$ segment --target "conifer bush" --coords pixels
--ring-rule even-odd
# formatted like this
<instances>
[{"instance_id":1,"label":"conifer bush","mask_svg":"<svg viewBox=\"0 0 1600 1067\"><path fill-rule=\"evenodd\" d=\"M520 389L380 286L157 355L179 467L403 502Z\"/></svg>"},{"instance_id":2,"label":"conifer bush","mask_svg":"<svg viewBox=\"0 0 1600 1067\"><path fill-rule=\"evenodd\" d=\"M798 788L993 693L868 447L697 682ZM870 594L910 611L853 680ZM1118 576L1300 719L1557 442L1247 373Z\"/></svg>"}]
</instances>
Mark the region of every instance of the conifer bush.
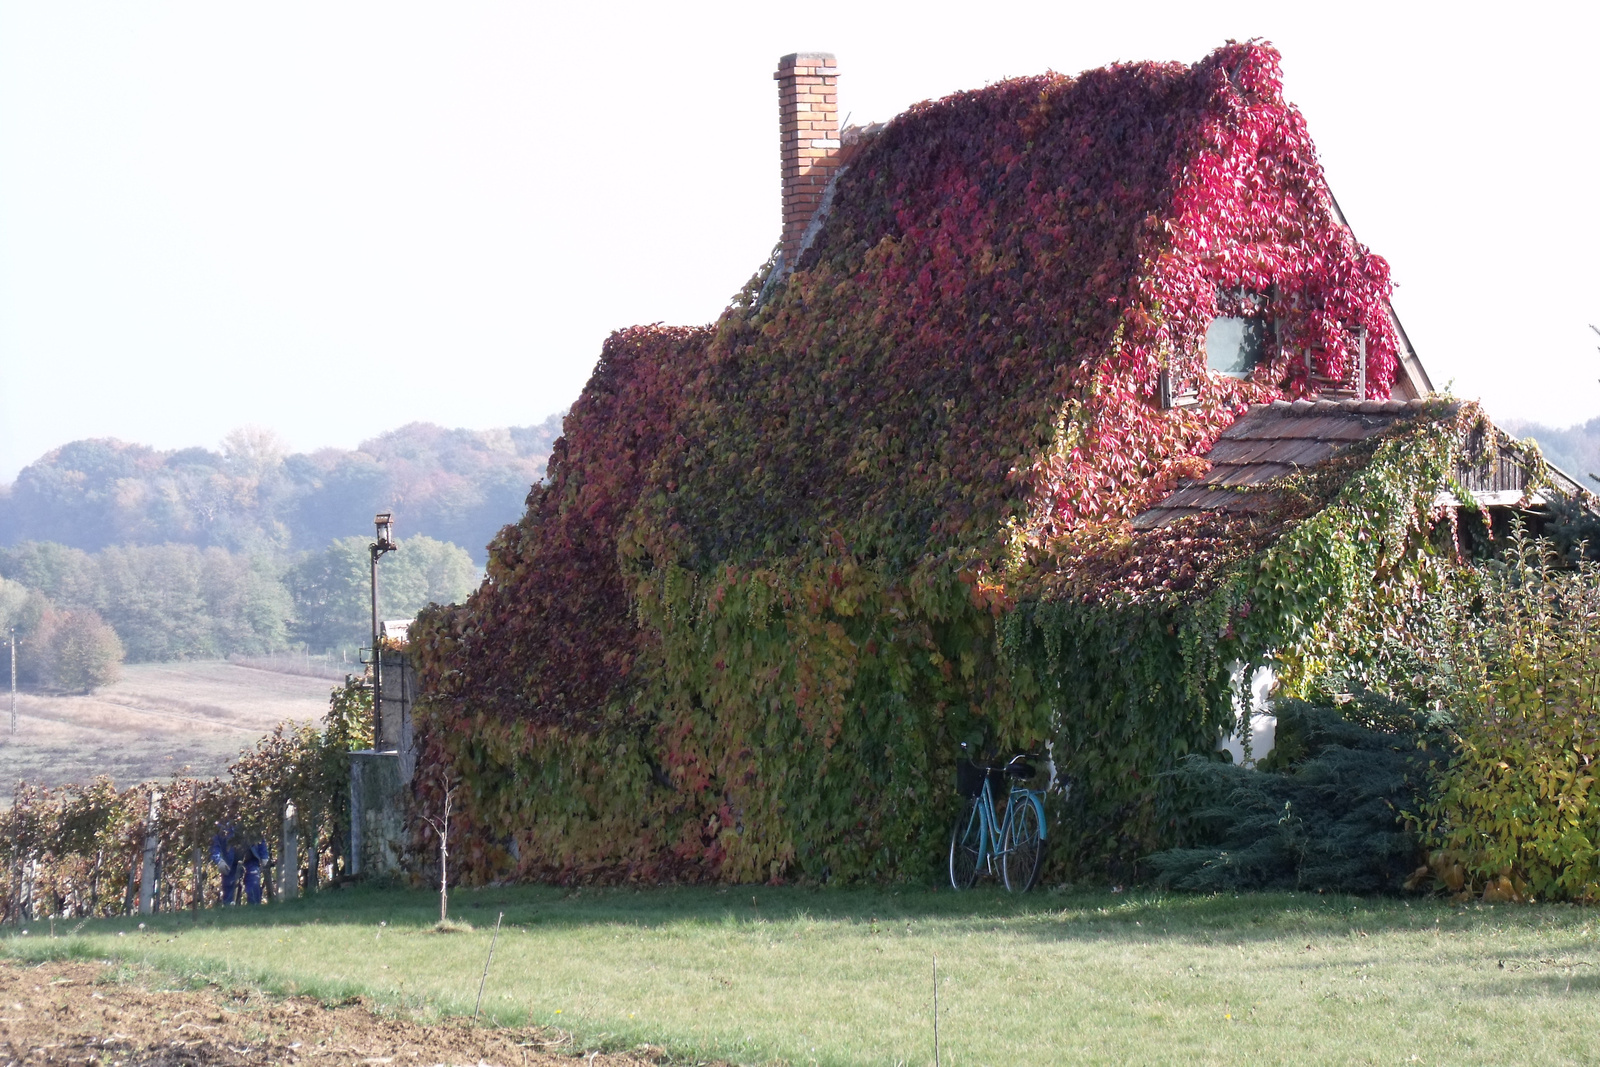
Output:
<instances>
[{"instance_id":1,"label":"conifer bush","mask_svg":"<svg viewBox=\"0 0 1600 1067\"><path fill-rule=\"evenodd\" d=\"M1416 713L1391 698L1365 692L1343 706L1288 699L1277 702L1278 730L1274 752L1253 769L1201 756L1188 757L1172 774L1178 783L1178 806L1186 810L1186 845L1154 854L1147 860L1159 883L1188 890L1284 889L1359 893L1399 891L1421 861L1423 843L1404 815L1417 813L1428 785L1429 762L1441 755L1444 738L1437 717Z\"/></svg>"}]
</instances>

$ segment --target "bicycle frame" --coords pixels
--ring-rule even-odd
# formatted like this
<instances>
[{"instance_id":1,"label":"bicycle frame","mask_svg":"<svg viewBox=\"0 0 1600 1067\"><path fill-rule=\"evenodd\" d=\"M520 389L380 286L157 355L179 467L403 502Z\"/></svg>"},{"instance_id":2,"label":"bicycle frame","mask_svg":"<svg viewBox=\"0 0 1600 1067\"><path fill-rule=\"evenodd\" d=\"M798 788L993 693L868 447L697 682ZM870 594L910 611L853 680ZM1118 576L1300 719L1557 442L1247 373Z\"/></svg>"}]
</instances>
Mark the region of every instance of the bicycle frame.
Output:
<instances>
[{"instance_id":1,"label":"bicycle frame","mask_svg":"<svg viewBox=\"0 0 1600 1067\"><path fill-rule=\"evenodd\" d=\"M994 874L994 861L1009 851L1002 847L1018 804L1024 802L1032 804L1038 814L1039 838L1042 842L1047 836L1047 825L1044 818L1043 791L1013 784L1008 794L1008 803L1003 817L997 815L991 784L986 774L973 813L980 821L978 866L987 874Z\"/></svg>"}]
</instances>

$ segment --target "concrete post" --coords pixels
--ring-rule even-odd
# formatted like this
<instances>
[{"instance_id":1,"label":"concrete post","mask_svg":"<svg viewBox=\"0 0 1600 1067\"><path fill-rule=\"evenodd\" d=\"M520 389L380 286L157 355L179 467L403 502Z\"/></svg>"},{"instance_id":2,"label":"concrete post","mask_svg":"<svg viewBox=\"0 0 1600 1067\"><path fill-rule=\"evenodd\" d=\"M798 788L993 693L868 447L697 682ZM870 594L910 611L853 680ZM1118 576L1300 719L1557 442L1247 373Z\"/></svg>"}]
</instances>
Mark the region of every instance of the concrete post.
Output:
<instances>
[{"instance_id":1,"label":"concrete post","mask_svg":"<svg viewBox=\"0 0 1600 1067\"><path fill-rule=\"evenodd\" d=\"M281 846L279 852L279 878L278 897L283 900L296 899L299 895L300 884L299 875L299 828L295 805L290 802L285 805L283 821Z\"/></svg>"},{"instance_id":2,"label":"concrete post","mask_svg":"<svg viewBox=\"0 0 1600 1067\"><path fill-rule=\"evenodd\" d=\"M161 794L153 789L151 793L146 836L140 873L138 906L140 915L148 915L152 913L154 900L156 859L159 843L158 828L159 806Z\"/></svg>"},{"instance_id":3,"label":"concrete post","mask_svg":"<svg viewBox=\"0 0 1600 1067\"><path fill-rule=\"evenodd\" d=\"M363 803L364 793L362 777L363 762L355 753L351 757L350 792L350 831L348 837L349 856L346 871L347 875L356 876L361 874L361 859L363 848Z\"/></svg>"},{"instance_id":4,"label":"concrete post","mask_svg":"<svg viewBox=\"0 0 1600 1067\"><path fill-rule=\"evenodd\" d=\"M36 864L31 853L26 860L19 866L19 880L20 888L18 900L18 921L27 920L31 921L34 917L33 910L33 895Z\"/></svg>"}]
</instances>

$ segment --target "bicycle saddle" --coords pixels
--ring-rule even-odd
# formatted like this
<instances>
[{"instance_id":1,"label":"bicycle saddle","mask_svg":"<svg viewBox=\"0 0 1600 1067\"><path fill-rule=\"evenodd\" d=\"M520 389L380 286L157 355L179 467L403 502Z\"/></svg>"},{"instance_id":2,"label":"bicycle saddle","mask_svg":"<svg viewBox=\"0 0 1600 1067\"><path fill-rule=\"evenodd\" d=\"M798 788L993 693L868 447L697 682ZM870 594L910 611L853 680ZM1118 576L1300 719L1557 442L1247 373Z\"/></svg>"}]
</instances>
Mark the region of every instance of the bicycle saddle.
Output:
<instances>
[{"instance_id":1,"label":"bicycle saddle","mask_svg":"<svg viewBox=\"0 0 1600 1067\"><path fill-rule=\"evenodd\" d=\"M1015 757L1004 769L1007 776L1013 779L1026 779L1033 778L1037 773L1037 769L1031 764L1022 761L1022 757Z\"/></svg>"}]
</instances>

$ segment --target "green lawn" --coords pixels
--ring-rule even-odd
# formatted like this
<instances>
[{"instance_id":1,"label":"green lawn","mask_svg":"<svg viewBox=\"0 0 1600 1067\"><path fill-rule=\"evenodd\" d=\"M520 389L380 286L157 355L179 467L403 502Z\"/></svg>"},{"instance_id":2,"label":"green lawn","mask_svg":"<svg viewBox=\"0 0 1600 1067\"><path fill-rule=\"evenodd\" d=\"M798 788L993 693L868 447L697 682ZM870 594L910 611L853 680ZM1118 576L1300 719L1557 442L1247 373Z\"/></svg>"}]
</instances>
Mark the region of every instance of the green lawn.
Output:
<instances>
[{"instance_id":1,"label":"green lawn","mask_svg":"<svg viewBox=\"0 0 1600 1067\"><path fill-rule=\"evenodd\" d=\"M725 1057L739 1063L922 1064L932 1063L932 962L937 954L943 1064L1156 1063L1570 1063L1600 1060L1600 912L1567 906L1460 907L1430 902L1282 894L1197 896L1044 891L1016 898L1000 892L862 891L755 888L573 891L523 887L456 892L451 914L476 926L471 933L433 933L438 897L419 891L340 890L269 908L151 918L143 932L134 920L103 920L51 943L40 923L5 943L17 955L73 954L141 961L170 972L334 998L360 993L411 1011L470 1014L497 911L506 915L484 999L486 1015L501 1025L533 1023L573 1030L580 1046L655 1043L689 1056Z\"/></svg>"}]
</instances>

